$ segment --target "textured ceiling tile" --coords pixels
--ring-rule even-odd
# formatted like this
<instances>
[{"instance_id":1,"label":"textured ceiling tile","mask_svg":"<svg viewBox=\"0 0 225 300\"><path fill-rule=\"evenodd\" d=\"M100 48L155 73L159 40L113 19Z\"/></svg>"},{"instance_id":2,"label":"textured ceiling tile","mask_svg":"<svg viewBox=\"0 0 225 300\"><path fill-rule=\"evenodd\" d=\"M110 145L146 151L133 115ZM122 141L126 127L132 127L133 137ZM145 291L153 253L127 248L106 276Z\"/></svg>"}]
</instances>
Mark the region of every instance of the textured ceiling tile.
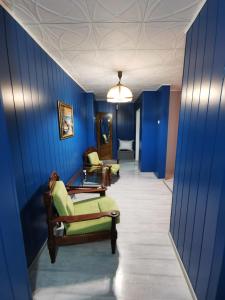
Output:
<instances>
[{"instance_id":1,"label":"textured ceiling tile","mask_svg":"<svg viewBox=\"0 0 225 300\"><path fill-rule=\"evenodd\" d=\"M142 21L144 17L144 13L147 6L148 0L122 0L124 1L118 0L88 0L87 3L91 20L95 22L121 22Z\"/></svg>"},{"instance_id":2,"label":"textured ceiling tile","mask_svg":"<svg viewBox=\"0 0 225 300\"><path fill-rule=\"evenodd\" d=\"M199 6L202 2L201 0L160 0L162 1L149 2L149 3L146 10L145 21L153 21L157 20L162 21L190 21L194 14L197 10Z\"/></svg>"},{"instance_id":3,"label":"textured ceiling tile","mask_svg":"<svg viewBox=\"0 0 225 300\"><path fill-rule=\"evenodd\" d=\"M156 90L163 84L170 84L175 87L179 87L181 83L184 53L185 36L184 32L188 23L190 22L203 1L197 0L6 0L9 4L13 14L52 57L78 82L87 90L95 93L97 98L105 99L108 89L118 81L117 70L123 70L122 82L132 90L135 97L145 90Z\"/></svg>"},{"instance_id":4,"label":"textured ceiling tile","mask_svg":"<svg viewBox=\"0 0 225 300\"><path fill-rule=\"evenodd\" d=\"M41 25L42 28L45 33L51 40L55 45L57 47L63 51L66 50L81 50L96 49L96 45L94 37L92 31L92 25L88 23L81 23L79 24L47 24Z\"/></svg>"},{"instance_id":5,"label":"textured ceiling tile","mask_svg":"<svg viewBox=\"0 0 225 300\"><path fill-rule=\"evenodd\" d=\"M140 30L141 25L140 24L128 23L99 23L93 25L96 39L97 45L99 49L134 49L136 46L137 41Z\"/></svg>"},{"instance_id":6,"label":"textured ceiling tile","mask_svg":"<svg viewBox=\"0 0 225 300\"><path fill-rule=\"evenodd\" d=\"M13 0L11 6L12 6L12 10L15 12L17 17L25 24L31 23L32 24L38 24L40 20L39 19L36 10L36 6L34 2L33 1L25 0Z\"/></svg>"},{"instance_id":7,"label":"textured ceiling tile","mask_svg":"<svg viewBox=\"0 0 225 300\"><path fill-rule=\"evenodd\" d=\"M87 22L89 21L89 17L87 9L86 2L82 0L75 0L77 1L69 0L58 1L52 0L36 0L36 11L38 16L41 23L46 23L44 22L51 23L49 22L60 23L83 22Z\"/></svg>"},{"instance_id":8,"label":"textured ceiling tile","mask_svg":"<svg viewBox=\"0 0 225 300\"><path fill-rule=\"evenodd\" d=\"M139 39L138 45L138 49L171 49L180 47L184 48L185 35L184 30L187 23L181 22L151 22L149 23L144 23L141 32Z\"/></svg>"}]
</instances>

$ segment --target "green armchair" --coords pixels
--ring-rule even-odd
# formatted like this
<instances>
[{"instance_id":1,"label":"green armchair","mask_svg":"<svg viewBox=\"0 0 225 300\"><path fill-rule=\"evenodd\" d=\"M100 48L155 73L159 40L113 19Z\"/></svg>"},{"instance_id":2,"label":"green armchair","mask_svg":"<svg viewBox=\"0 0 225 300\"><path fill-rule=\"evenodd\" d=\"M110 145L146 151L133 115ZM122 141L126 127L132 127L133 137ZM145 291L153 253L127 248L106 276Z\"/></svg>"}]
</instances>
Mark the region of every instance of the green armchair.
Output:
<instances>
[{"instance_id":1,"label":"green armchair","mask_svg":"<svg viewBox=\"0 0 225 300\"><path fill-rule=\"evenodd\" d=\"M47 214L48 234L48 248L51 261L53 263L55 262L58 246L75 244L96 241L106 239L111 239L111 244L112 252L114 255L116 248L116 243L117 235L116 224L119 223L119 210L114 200L109 197L105 196L105 188L101 187L97 188L93 188L65 186L63 182L59 180L59 175L55 172L53 172L50 177L48 185L49 189L44 195L44 202ZM98 197L86 200L73 202L70 196L79 193L99 193L101 197ZM56 233L56 229L60 226L62 222L64 226L63 234L58 235Z\"/></svg>"},{"instance_id":2,"label":"green armchair","mask_svg":"<svg viewBox=\"0 0 225 300\"><path fill-rule=\"evenodd\" d=\"M90 166L95 167L93 166L98 166L107 167L109 170L109 176L110 176L109 180L111 183L111 177L112 175L116 175L118 178L120 173L120 165L118 159L116 162L112 161L101 161L99 158L99 156L96 148L94 147L89 147L84 153L83 157L84 161L84 167Z\"/></svg>"}]
</instances>

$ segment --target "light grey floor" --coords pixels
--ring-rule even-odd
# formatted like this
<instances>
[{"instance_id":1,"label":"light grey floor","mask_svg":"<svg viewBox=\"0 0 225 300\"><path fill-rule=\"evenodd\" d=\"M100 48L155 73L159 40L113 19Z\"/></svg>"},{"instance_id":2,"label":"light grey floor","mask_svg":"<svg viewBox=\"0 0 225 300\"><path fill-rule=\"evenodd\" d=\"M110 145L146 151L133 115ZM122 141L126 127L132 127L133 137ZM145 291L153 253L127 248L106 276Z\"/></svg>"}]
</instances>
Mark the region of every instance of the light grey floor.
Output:
<instances>
[{"instance_id":1,"label":"light grey floor","mask_svg":"<svg viewBox=\"0 0 225 300\"><path fill-rule=\"evenodd\" d=\"M121 222L118 226L118 253L112 256L109 241L72 246L62 247L59 250L56 263L52 265L49 259L47 249L44 250L39 259L30 272L34 299L42 299L61 300L74 299L85 300L89 299L96 300L164 300L185 300L192 299L170 242L168 235L171 201L171 193L162 180L156 179L152 173L140 173L135 163L130 162L122 164L121 176L120 180L109 188L108 194L117 200L121 211Z\"/></svg>"}]
</instances>

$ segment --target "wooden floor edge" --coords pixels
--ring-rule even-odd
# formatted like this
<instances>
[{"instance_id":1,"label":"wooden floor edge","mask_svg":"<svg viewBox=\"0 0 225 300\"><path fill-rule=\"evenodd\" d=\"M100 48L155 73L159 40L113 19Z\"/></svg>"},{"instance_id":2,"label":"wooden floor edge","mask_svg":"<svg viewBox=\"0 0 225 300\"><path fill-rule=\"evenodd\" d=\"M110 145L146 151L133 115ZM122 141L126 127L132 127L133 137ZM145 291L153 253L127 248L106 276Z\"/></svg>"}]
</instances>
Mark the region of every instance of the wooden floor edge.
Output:
<instances>
[{"instance_id":1,"label":"wooden floor edge","mask_svg":"<svg viewBox=\"0 0 225 300\"><path fill-rule=\"evenodd\" d=\"M179 254L176 247L172 237L169 231L168 234L168 235L172 245L174 251L177 258L182 271L186 282L188 286L190 292L193 299L194 300L198 300L198 299L192 286L191 282L187 273L184 266Z\"/></svg>"}]
</instances>

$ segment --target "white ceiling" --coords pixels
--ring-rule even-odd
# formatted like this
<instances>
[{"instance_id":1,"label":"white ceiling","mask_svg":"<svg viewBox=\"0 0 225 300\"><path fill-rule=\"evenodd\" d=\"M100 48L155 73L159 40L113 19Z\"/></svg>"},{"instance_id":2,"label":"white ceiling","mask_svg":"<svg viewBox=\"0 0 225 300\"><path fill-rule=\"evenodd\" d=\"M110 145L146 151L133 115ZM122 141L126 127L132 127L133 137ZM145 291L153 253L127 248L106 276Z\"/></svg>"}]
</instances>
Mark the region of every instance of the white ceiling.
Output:
<instances>
[{"instance_id":1,"label":"white ceiling","mask_svg":"<svg viewBox=\"0 0 225 300\"><path fill-rule=\"evenodd\" d=\"M97 99L105 99L108 89L117 82L117 70L123 70L122 82L130 88L136 97L144 90L154 90L163 84L170 84L175 89L180 87L182 76L185 36L185 32L204 1L200 0L4 0L9 4L11 13L35 39L70 75L76 81L87 91L95 92Z\"/></svg>"}]
</instances>

